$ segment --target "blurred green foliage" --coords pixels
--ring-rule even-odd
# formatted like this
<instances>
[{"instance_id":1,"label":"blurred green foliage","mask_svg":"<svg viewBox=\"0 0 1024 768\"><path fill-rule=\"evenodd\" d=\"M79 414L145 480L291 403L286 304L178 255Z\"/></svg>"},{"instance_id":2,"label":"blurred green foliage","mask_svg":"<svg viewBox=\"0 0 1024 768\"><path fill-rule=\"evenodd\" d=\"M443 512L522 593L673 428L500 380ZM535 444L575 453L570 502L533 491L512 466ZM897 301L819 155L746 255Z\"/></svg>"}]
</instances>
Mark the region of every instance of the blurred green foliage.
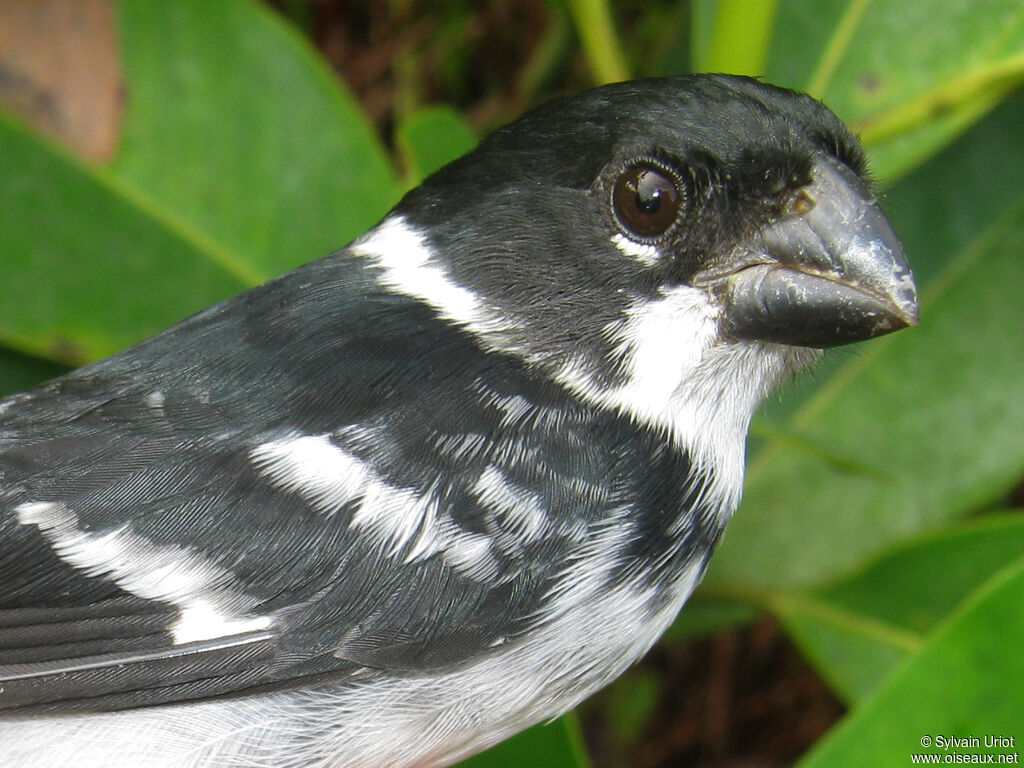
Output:
<instances>
[{"instance_id":1,"label":"blurred green foliage","mask_svg":"<svg viewBox=\"0 0 1024 768\"><path fill-rule=\"evenodd\" d=\"M666 642L766 613L777 616L826 681L851 707L848 717L800 765L905 766L924 734L1012 734L1024 709L1020 645L1024 635L1024 515L1012 509L1011 494L1024 475L1024 185L1024 97L1024 11L1018 0L873 0L701 0L610 6L602 0L552 0L533 4L531 52L515 67L506 102L523 108L560 77L589 72L592 81L710 69L761 75L820 97L861 134L923 290L922 327L828 357L813 380L798 380L755 424L746 497L703 587ZM304 37L313 17L310 2L280 3L292 21L250 0L121 1L117 16L127 106L117 155L105 165L79 161L10 115L0 113L0 392L12 392L130 344L221 298L343 245L375 222L408 186L473 145L477 132L456 109L421 103L417 66L428 56L453 94L488 81L471 67L463 41L474 13L466 3L439 3L434 39L414 50L395 47L394 153L389 151L356 101ZM478 768L535 764L556 768L588 764L575 722L530 731L466 764ZM610 705L622 740L635 739L661 693L649 674L632 687L617 687ZM475 115L475 125L488 125L503 112L490 107ZM387 12L408 15L412 4L393 1Z\"/></svg>"}]
</instances>

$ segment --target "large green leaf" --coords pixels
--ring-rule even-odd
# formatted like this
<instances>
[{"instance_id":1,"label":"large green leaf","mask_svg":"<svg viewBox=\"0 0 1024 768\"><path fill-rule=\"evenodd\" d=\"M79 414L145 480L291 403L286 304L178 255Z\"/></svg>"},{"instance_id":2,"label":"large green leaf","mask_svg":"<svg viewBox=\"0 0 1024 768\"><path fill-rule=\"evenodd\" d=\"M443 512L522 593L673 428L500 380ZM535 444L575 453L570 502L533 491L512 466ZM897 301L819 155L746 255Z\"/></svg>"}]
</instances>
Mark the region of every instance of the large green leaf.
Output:
<instances>
[{"instance_id":1,"label":"large green leaf","mask_svg":"<svg viewBox=\"0 0 1024 768\"><path fill-rule=\"evenodd\" d=\"M124 0L119 6L127 105L121 150L113 169L125 180L215 242L253 282L262 280L342 246L376 222L396 199L399 189L382 148L356 103L303 39L262 5L244 0L178 0L168 3Z\"/></svg>"},{"instance_id":2,"label":"large green leaf","mask_svg":"<svg viewBox=\"0 0 1024 768\"><path fill-rule=\"evenodd\" d=\"M882 202L907 251L920 285L926 287L946 269L951 262L985 235L986 229L1008 214L1024 200L1024 188L1020 183L1024 175L1024 154L1021 150L1024 119L1024 88L975 127L966 133L928 163L907 176L887 191Z\"/></svg>"},{"instance_id":3,"label":"large green leaf","mask_svg":"<svg viewBox=\"0 0 1024 768\"><path fill-rule=\"evenodd\" d=\"M239 290L345 244L381 216L398 195L398 186L381 147L358 108L304 41L261 5L246 1L154 3L127 0L119 4L127 113L119 155L110 170L85 166L12 122L0 121L0 154L6 161L0 184L0 345L75 365L111 353Z\"/></svg>"},{"instance_id":4,"label":"large green leaf","mask_svg":"<svg viewBox=\"0 0 1024 768\"><path fill-rule=\"evenodd\" d=\"M1011 515L957 525L898 547L852 576L810 594L793 593L776 595L771 607L783 617L791 634L830 682L849 701L859 700L875 690L899 662L923 648L928 634L950 614L969 595L999 571L1020 559L1024 553L1024 515Z\"/></svg>"},{"instance_id":5,"label":"large green leaf","mask_svg":"<svg viewBox=\"0 0 1024 768\"><path fill-rule=\"evenodd\" d=\"M1018 0L977 0L973 2L950 2L946 0L791 0L781 3L767 76L773 81L812 92L861 132L872 154L877 175L891 180L918 164L996 104L1007 91L1024 78L1024 8Z\"/></svg>"},{"instance_id":6,"label":"large green leaf","mask_svg":"<svg viewBox=\"0 0 1024 768\"><path fill-rule=\"evenodd\" d=\"M9 120L0 118L0 156L6 159L0 181L0 341L5 347L75 364L110 353L245 287L245 283L204 247L157 212L142 205L132 193L108 173L85 167Z\"/></svg>"},{"instance_id":7,"label":"large green leaf","mask_svg":"<svg viewBox=\"0 0 1024 768\"><path fill-rule=\"evenodd\" d=\"M1020 653L1024 627L1024 559L1020 559L989 581L949 621L936 631L922 648L892 676L879 692L853 711L849 719L800 763L801 768L905 767L911 763L911 754L938 754L940 762L954 752L971 762L970 755L1007 755L1014 762L1019 746L964 748L946 751L937 743L936 736L982 739L992 734L1020 739L1021 714L1024 710L1024 654Z\"/></svg>"}]
</instances>

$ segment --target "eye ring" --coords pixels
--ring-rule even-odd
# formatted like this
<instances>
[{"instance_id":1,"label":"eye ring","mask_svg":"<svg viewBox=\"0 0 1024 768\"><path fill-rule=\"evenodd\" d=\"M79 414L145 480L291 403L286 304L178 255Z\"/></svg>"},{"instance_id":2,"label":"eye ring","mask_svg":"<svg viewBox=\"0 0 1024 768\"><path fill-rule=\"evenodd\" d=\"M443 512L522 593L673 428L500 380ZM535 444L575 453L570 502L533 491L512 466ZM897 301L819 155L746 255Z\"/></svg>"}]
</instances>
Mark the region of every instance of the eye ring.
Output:
<instances>
[{"instance_id":1,"label":"eye ring","mask_svg":"<svg viewBox=\"0 0 1024 768\"><path fill-rule=\"evenodd\" d=\"M626 235L642 242L653 242L672 229L676 222L684 201L684 196L676 176L659 164L649 161L641 161L625 167L617 176L612 186L611 201L614 214L618 224Z\"/></svg>"}]
</instances>

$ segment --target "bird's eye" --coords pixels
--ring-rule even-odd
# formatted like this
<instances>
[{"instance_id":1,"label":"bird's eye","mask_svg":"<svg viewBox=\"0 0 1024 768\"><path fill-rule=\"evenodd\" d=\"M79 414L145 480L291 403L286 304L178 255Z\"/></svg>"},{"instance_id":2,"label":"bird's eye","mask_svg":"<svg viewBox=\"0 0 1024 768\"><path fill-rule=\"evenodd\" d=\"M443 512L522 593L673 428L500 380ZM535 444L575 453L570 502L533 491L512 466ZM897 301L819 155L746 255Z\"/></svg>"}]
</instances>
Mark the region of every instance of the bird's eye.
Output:
<instances>
[{"instance_id":1,"label":"bird's eye","mask_svg":"<svg viewBox=\"0 0 1024 768\"><path fill-rule=\"evenodd\" d=\"M647 164L641 164L629 168L621 173L614 185L612 200L615 213L621 226L629 232L642 238L655 238L667 232L676 221L682 197L675 181L663 169Z\"/></svg>"}]
</instances>

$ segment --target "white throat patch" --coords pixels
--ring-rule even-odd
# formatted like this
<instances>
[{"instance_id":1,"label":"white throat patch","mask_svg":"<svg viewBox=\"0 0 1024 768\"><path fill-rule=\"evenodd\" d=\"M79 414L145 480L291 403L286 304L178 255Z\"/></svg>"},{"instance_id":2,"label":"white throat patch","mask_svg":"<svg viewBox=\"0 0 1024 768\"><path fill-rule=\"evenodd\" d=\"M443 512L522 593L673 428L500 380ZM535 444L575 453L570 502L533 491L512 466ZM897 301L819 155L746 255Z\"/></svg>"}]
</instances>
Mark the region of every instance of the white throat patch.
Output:
<instances>
[{"instance_id":1,"label":"white throat patch","mask_svg":"<svg viewBox=\"0 0 1024 768\"><path fill-rule=\"evenodd\" d=\"M558 380L586 400L622 411L641 422L660 428L684 442L694 438L690 425L677 414L676 396L689 376L696 370L717 337L717 308L705 292L687 285L661 290L659 298L637 300L622 319L605 328L605 335L615 343L617 358L621 360L627 376L625 383L612 387L599 384L580 361L570 361L557 375Z\"/></svg>"},{"instance_id":2,"label":"white throat patch","mask_svg":"<svg viewBox=\"0 0 1024 768\"><path fill-rule=\"evenodd\" d=\"M783 346L748 342L721 344L718 335L719 307L705 291L685 285L662 289L658 298L637 300L623 319L606 328L607 335L614 341L626 375L626 382L613 386L603 385L578 361L569 361L556 378L584 400L617 410L664 433L690 453L698 467L715 467L713 487L708 489L731 511L738 502L742 485L745 442L750 419L762 400L788 375L798 354Z\"/></svg>"}]
</instances>

